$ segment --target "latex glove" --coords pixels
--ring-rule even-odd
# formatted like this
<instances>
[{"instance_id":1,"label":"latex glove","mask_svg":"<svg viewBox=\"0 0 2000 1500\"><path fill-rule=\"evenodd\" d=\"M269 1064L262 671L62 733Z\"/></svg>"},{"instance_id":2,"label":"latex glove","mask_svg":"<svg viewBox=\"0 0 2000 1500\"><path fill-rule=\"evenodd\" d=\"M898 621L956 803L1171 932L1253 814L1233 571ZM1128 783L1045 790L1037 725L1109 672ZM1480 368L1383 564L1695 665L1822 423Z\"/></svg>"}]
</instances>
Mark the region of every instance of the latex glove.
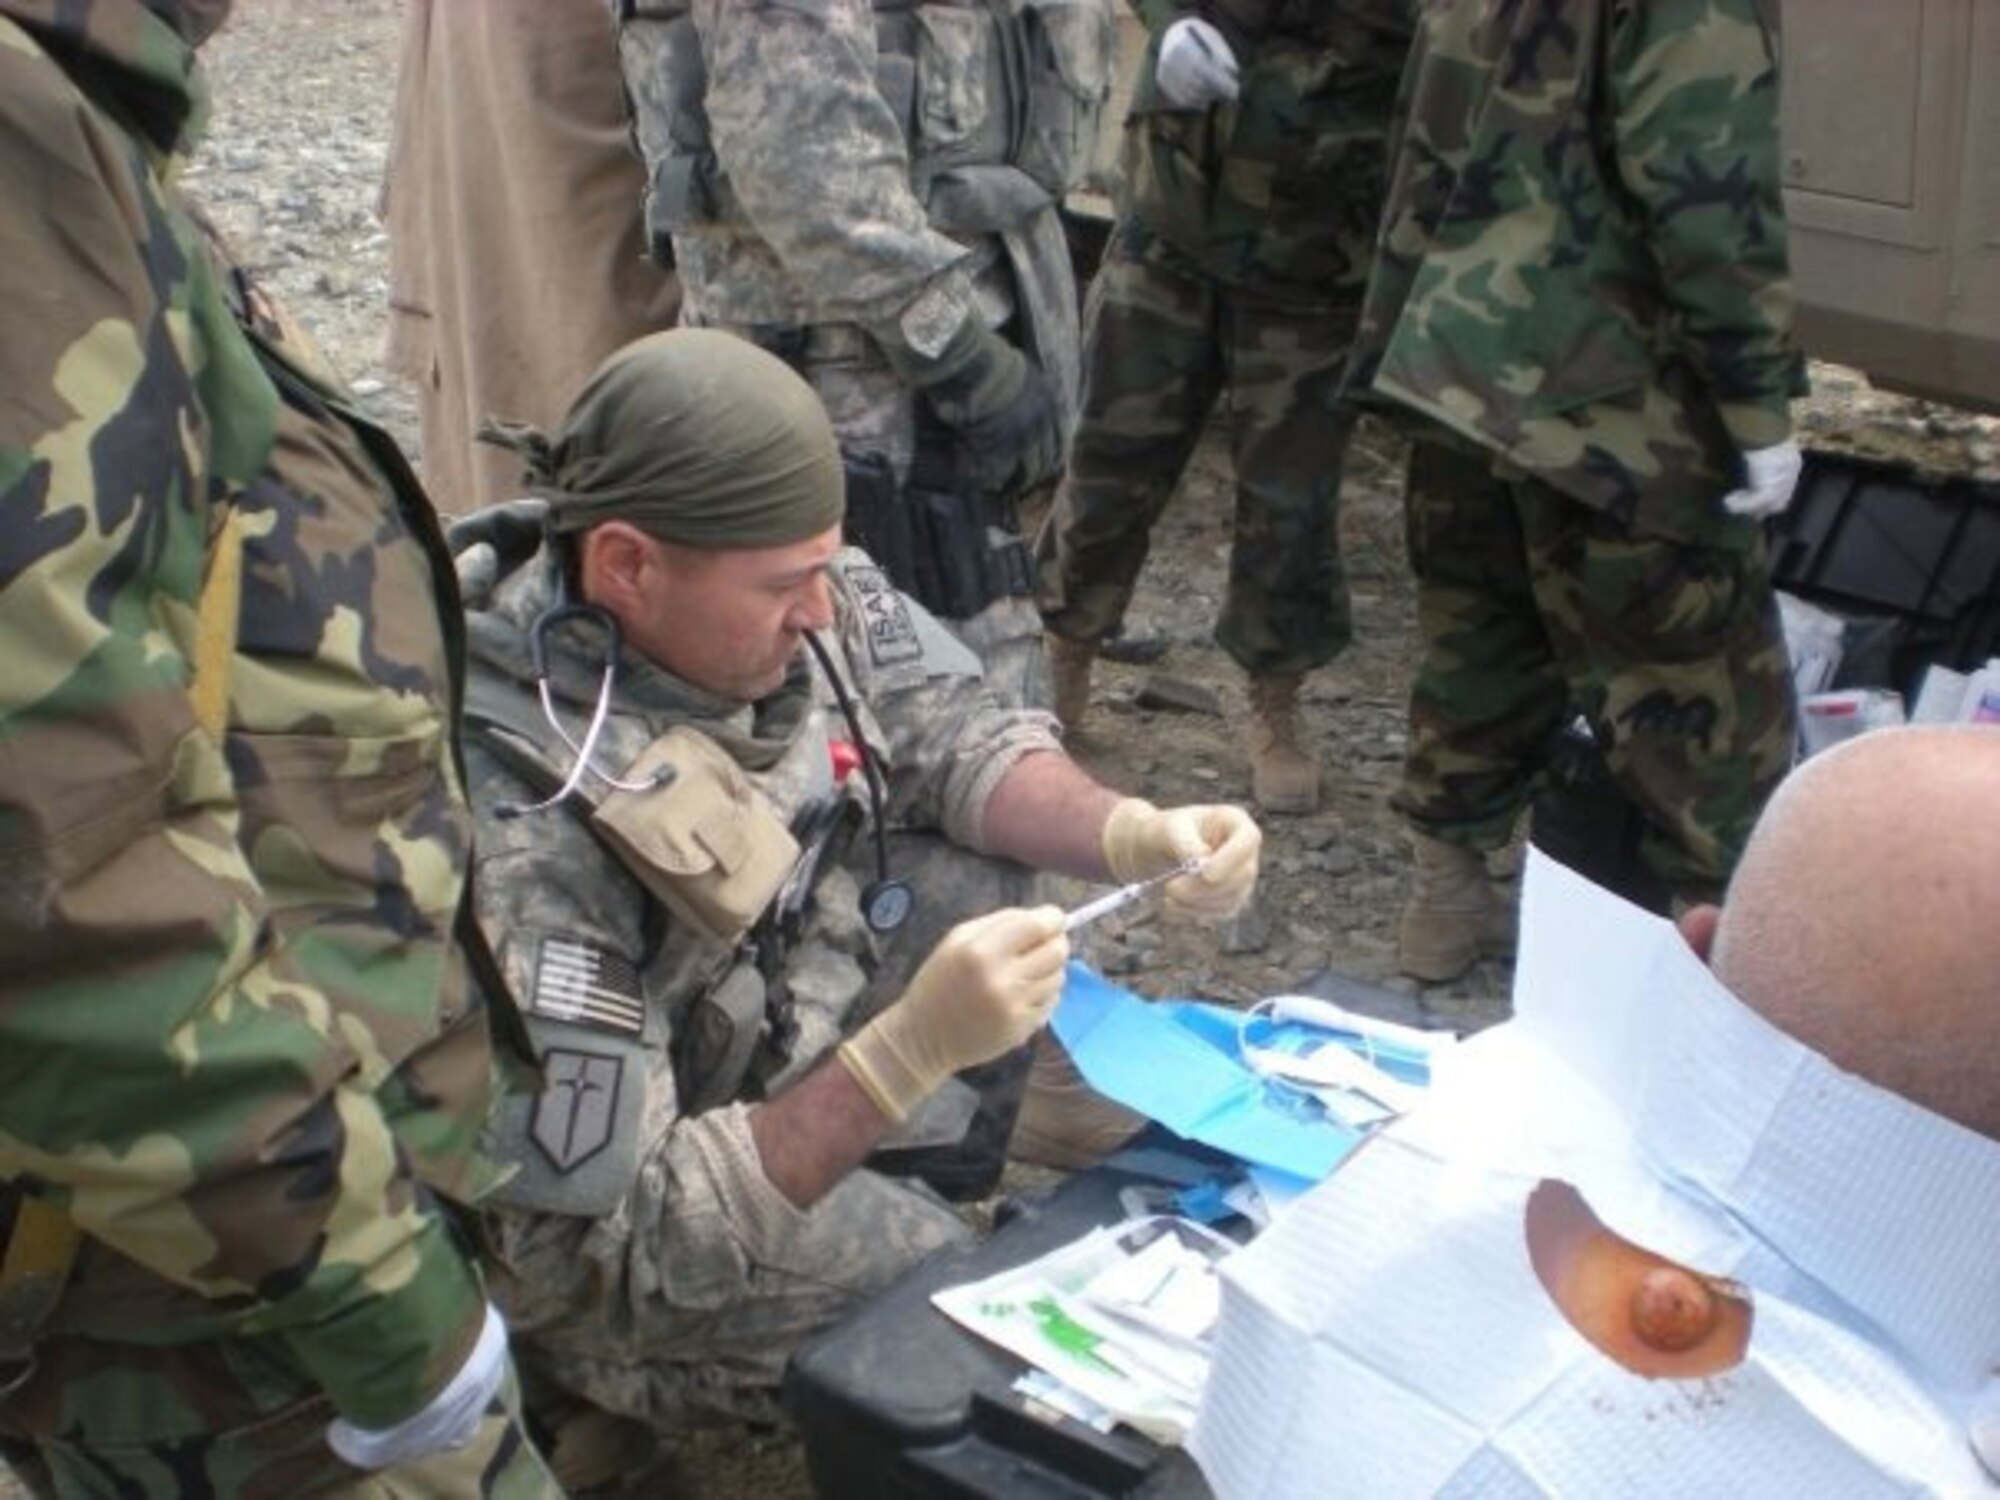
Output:
<instances>
[{"instance_id":1,"label":"latex glove","mask_svg":"<svg viewBox=\"0 0 2000 1500\"><path fill-rule=\"evenodd\" d=\"M502 1386L508 1367L508 1343L505 1323L489 1303L481 1333L467 1359L443 1390L417 1413L389 1429L365 1430L338 1418L329 1425L326 1436L329 1447L344 1463L362 1470L380 1470L464 1446L474 1436L487 1409Z\"/></svg>"},{"instance_id":2,"label":"latex glove","mask_svg":"<svg viewBox=\"0 0 2000 1500\"><path fill-rule=\"evenodd\" d=\"M1723 497L1722 505L1733 515L1762 519L1782 514L1791 503L1802 469L1803 456L1796 442L1788 440L1780 444L1741 454L1743 484Z\"/></svg>"},{"instance_id":3,"label":"latex glove","mask_svg":"<svg viewBox=\"0 0 2000 1500\"><path fill-rule=\"evenodd\" d=\"M1169 905L1191 915L1221 918L1232 916L1246 903L1256 883L1262 836L1257 824L1240 808L1224 804L1191 805L1162 810L1144 799L1126 798L1114 806L1101 834L1102 853L1113 878L1122 883L1147 879L1191 858L1203 859L1201 868L1166 884L1161 892Z\"/></svg>"},{"instance_id":4,"label":"latex glove","mask_svg":"<svg viewBox=\"0 0 2000 1500\"><path fill-rule=\"evenodd\" d=\"M1217 102L1236 100L1239 90L1238 64L1232 49L1219 31L1205 20L1185 17L1172 23L1162 35L1155 75L1160 92L1171 103L1182 109L1200 109Z\"/></svg>"},{"instance_id":5,"label":"latex glove","mask_svg":"<svg viewBox=\"0 0 2000 1500\"><path fill-rule=\"evenodd\" d=\"M1052 384L1026 355L973 316L967 316L935 359L922 358L896 337L878 335L891 365L905 382L919 391L933 414L958 437L962 481L980 492L1018 495L1055 476L1062 465L1067 436Z\"/></svg>"},{"instance_id":6,"label":"latex glove","mask_svg":"<svg viewBox=\"0 0 2000 1500\"><path fill-rule=\"evenodd\" d=\"M888 1118L900 1122L950 1074L1009 1052L1042 1027L1060 994L1069 951L1061 908L1006 908L959 924L941 939L898 1000L839 1048L838 1057Z\"/></svg>"}]
</instances>

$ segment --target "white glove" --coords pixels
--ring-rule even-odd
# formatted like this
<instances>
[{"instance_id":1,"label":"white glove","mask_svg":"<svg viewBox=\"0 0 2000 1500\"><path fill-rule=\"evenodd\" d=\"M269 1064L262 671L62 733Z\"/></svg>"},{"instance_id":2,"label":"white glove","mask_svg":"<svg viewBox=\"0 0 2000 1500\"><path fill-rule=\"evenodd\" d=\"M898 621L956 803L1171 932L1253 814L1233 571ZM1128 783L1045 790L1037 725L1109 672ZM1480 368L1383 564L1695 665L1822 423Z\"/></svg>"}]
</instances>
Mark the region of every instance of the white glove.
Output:
<instances>
[{"instance_id":1,"label":"white glove","mask_svg":"<svg viewBox=\"0 0 2000 1500\"><path fill-rule=\"evenodd\" d=\"M330 1423L326 1435L329 1447L346 1465L363 1470L379 1470L464 1446L474 1436L487 1408L501 1387L508 1369L508 1342L505 1324L497 1310L487 1304L483 1328L469 1356L444 1389L423 1409L391 1428L367 1431L339 1418Z\"/></svg>"},{"instance_id":2,"label":"white glove","mask_svg":"<svg viewBox=\"0 0 2000 1500\"><path fill-rule=\"evenodd\" d=\"M1788 440L1780 444L1741 454L1743 485L1724 496L1722 504L1732 514L1761 520L1783 513L1792 500L1802 469L1802 453L1795 441Z\"/></svg>"},{"instance_id":3,"label":"white glove","mask_svg":"<svg viewBox=\"0 0 2000 1500\"><path fill-rule=\"evenodd\" d=\"M1101 834L1101 848L1110 874L1121 883L1147 879L1190 859L1202 859L1201 868L1164 885L1163 895L1169 905L1194 916L1226 918L1235 914L1247 902L1257 879L1262 831L1243 809L1228 805L1192 805L1163 810L1140 798L1127 798L1114 805Z\"/></svg>"},{"instance_id":4,"label":"white glove","mask_svg":"<svg viewBox=\"0 0 2000 1500\"><path fill-rule=\"evenodd\" d=\"M1225 38L1212 24L1197 18L1183 18L1172 23L1162 35L1155 75L1159 89L1169 102L1182 109L1200 109L1217 102L1236 100L1239 90L1237 61Z\"/></svg>"},{"instance_id":5,"label":"white glove","mask_svg":"<svg viewBox=\"0 0 2000 1500\"><path fill-rule=\"evenodd\" d=\"M902 996L838 1049L839 1060L887 1117L900 1122L951 1073L1002 1055L1029 1038L1043 1024L1060 995L1069 951L1060 908L1046 906L1029 909L1007 908L962 923L947 932L914 975Z\"/></svg>"}]
</instances>

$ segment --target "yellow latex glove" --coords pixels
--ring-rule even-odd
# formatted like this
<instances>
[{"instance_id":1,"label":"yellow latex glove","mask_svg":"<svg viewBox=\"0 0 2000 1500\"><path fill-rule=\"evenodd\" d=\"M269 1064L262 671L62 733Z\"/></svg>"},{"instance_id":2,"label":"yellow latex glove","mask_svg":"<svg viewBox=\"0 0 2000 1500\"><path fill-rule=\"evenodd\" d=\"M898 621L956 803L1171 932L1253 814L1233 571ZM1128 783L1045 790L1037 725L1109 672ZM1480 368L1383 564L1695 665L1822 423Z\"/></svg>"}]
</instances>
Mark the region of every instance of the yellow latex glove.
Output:
<instances>
[{"instance_id":1,"label":"yellow latex glove","mask_svg":"<svg viewBox=\"0 0 2000 1500\"><path fill-rule=\"evenodd\" d=\"M1223 804L1193 805L1162 809L1141 798L1127 798L1115 805L1104 826L1100 840L1105 861L1114 879L1123 884L1156 876L1189 859L1202 859L1201 868L1164 885L1163 896L1169 905L1187 914L1221 919L1236 914L1248 900L1257 879L1262 832L1243 809Z\"/></svg>"},{"instance_id":2,"label":"yellow latex glove","mask_svg":"<svg viewBox=\"0 0 2000 1500\"><path fill-rule=\"evenodd\" d=\"M947 932L911 980L902 996L838 1049L840 1060L887 1117L899 1122L952 1073L999 1056L1028 1039L1045 1022L1060 995L1069 948L1059 907L1007 908L962 923Z\"/></svg>"}]
</instances>

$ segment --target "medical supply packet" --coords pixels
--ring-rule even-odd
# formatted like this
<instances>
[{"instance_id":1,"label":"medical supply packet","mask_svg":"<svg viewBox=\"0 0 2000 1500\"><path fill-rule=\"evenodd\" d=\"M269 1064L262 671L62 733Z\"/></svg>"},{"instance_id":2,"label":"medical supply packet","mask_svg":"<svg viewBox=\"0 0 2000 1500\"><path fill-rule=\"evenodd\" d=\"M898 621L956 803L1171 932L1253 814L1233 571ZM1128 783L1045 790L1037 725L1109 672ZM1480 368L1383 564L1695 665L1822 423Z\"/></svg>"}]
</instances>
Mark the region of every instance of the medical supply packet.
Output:
<instances>
[{"instance_id":1,"label":"medical supply packet","mask_svg":"<svg viewBox=\"0 0 2000 1500\"><path fill-rule=\"evenodd\" d=\"M1219 1294L1214 1267L1236 1248L1233 1241L1190 1221L1170 1216L1152 1216L1100 1227L1046 1255L983 1280L933 1293L933 1304L968 1329L1013 1353L1111 1417L1164 1444L1183 1441L1208 1374ZM1041 1381L1030 1381L1025 1392L1067 1411L1075 1407Z\"/></svg>"}]
</instances>

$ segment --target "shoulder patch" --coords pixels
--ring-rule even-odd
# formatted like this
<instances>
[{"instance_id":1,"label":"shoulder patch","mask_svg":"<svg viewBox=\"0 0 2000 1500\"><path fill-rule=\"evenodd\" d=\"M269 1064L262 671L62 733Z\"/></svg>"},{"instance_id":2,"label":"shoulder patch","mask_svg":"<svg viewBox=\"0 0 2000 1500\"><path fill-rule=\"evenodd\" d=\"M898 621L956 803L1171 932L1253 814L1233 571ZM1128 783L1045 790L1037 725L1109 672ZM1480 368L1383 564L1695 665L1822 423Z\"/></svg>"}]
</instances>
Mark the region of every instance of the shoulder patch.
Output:
<instances>
[{"instance_id":1,"label":"shoulder patch","mask_svg":"<svg viewBox=\"0 0 2000 1500\"><path fill-rule=\"evenodd\" d=\"M533 1014L637 1037L643 1032L644 1006L636 969L629 961L595 946L567 938L549 936L541 939L529 1009Z\"/></svg>"},{"instance_id":2,"label":"shoulder patch","mask_svg":"<svg viewBox=\"0 0 2000 1500\"><path fill-rule=\"evenodd\" d=\"M542 1054L544 1085L537 1098L530 1127L531 1140L559 1173L571 1173L605 1149L614 1137L618 1101L624 1066L619 1056L557 1046Z\"/></svg>"},{"instance_id":3,"label":"shoulder patch","mask_svg":"<svg viewBox=\"0 0 2000 1500\"><path fill-rule=\"evenodd\" d=\"M863 623L863 632L872 662L879 668L916 660L924 655L924 646L906 603L877 566L854 563L844 569Z\"/></svg>"}]
</instances>

